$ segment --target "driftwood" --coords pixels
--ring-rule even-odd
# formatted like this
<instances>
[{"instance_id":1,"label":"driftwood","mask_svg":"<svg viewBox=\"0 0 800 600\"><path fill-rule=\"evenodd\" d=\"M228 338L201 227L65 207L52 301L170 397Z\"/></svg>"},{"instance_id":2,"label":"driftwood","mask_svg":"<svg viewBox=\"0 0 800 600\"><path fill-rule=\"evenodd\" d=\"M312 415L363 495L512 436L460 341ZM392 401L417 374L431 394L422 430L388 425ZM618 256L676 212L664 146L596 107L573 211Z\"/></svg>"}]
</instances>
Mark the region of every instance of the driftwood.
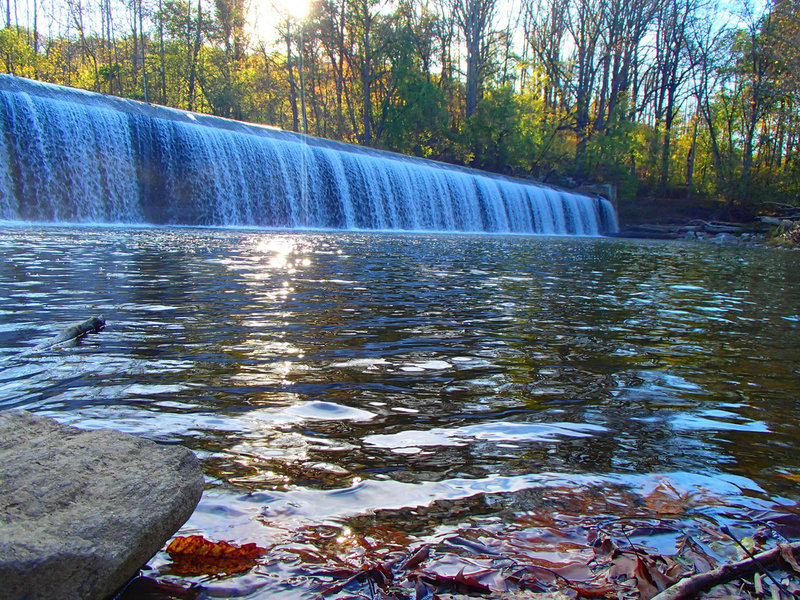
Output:
<instances>
[{"instance_id":1,"label":"driftwood","mask_svg":"<svg viewBox=\"0 0 800 600\"><path fill-rule=\"evenodd\" d=\"M778 217L768 216L759 216L758 219L763 223L770 225L779 226L783 224L787 219L782 218Z\"/></svg>"},{"instance_id":2,"label":"driftwood","mask_svg":"<svg viewBox=\"0 0 800 600\"><path fill-rule=\"evenodd\" d=\"M783 557L784 561L790 563L796 556L800 555L800 541L790 544L783 544L773 549L734 563L727 563L716 569L684 578L655 596L650 600L686 600L694 597L699 593L721 584L727 583L733 580L749 576L761 569L773 566ZM794 567L790 564L790 568Z\"/></svg>"},{"instance_id":3,"label":"driftwood","mask_svg":"<svg viewBox=\"0 0 800 600\"><path fill-rule=\"evenodd\" d=\"M758 218L761 222L773 225L783 225L788 224L792 225L800 221L800 213L795 213L795 214L778 217L770 216L759 216Z\"/></svg>"},{"instance_id":4,"label":"driftwood","mask_svg":"<svg viewBox=\"0 0 800 600\"><path fill-rule=\"evenodd\" d=\"M89 333L95 333L104 329L106 323L103 316L99 315L81 322L73 324L67 327L57 336L52 340L37 347L38 350L48 349L58 345L67 344L75 341L83 337Z\"/></svg>"},{"instance_id":5,"label":"driftwood","mask_svg":"<svg viewBox=\"0 0 800 600\"><path fill-rule=\"evenodd\" d=\"M712 221L710 222L698 219L690 221L690 225L698 227L700 231L704 231L708 233L729 233L734 234L742 232L744 227L742 224L726 222Z\"/></svg>"},{"instance_id":6,"label":"driftwood","mask_svg":"<svg viewBox=\"0 0 800 600\"><path fill-rule=\"evenodd\" d=\"M745 225L734 223L715 221L707 221L695 219L684 225L671 225L649 224L632 225L615 237L638 237L660 239L675 239L690 232L713 234L718 234L722 233L738 235L744 233Z\"/></svg>"}]
</instances>

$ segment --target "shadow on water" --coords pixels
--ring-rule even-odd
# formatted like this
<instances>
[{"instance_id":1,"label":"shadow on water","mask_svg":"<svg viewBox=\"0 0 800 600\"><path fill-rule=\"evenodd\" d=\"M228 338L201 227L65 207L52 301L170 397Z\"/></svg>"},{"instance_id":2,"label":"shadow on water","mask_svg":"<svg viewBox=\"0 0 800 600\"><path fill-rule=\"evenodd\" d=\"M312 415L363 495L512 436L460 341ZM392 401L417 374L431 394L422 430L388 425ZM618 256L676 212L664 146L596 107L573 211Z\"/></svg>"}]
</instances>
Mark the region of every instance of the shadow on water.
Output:
<instances>
[{"instance_id":1,"label":"shadow on water","mask_svg":"<svg viewBox=\"0 0 800 600\"><path fill-rule=\"evenodd\" d=\"M14 227L0 230L0 286L0 402L4 408L24 408L84 427L109 427L192 448L201 458L209 485L200 506L183 530L219 538L272 544L302 527L395 528L417 540L481 519L509 519L540 510L619 516L639 514L662 483L689 496L714 500L691 508L703 518L796 502L800 467L795 416L799 391L800 272L796 253L672 243L592 239L259 232L213 230L93 229L78 232L55 228ZM38 353L34 348L68 323L104 313L108 328L71 348ZM274 584L268 569L234 579L237 593Z\"/></svg>"}]
</instances>

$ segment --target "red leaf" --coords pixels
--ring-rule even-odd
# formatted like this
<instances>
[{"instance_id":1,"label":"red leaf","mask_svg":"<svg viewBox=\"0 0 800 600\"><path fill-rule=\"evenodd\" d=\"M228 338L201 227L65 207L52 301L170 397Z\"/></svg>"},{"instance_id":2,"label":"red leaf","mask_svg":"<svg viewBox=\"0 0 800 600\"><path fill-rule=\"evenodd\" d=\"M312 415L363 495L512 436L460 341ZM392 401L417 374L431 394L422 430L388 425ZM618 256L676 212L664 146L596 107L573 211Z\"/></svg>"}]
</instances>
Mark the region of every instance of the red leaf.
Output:
<instances>
[{"instance_id":1,"label":"red leaf","mask_svg":"<svg viewBox=\"0 0 800 600\"><path fill-rule=\"evenodd\" d=\"M260 547L253 543L237 546L224 541L212 542L198 535L176 537L168 546L166 550L173 562L172 568L176 573L184 575L208 575L229 574L244 571L253 567L256 563L258 558L266 552L265 548Z\"/></svg>"},{"instance_id":2,"label":"red leaf","mask_svg":"<svg viewBox=\"0 0 800 600\"><path fill-rule=\"evenodd\" d=\"M430 546L425 545L420 548L412 555L409 558L403 566L404 569L408 570L412 570L419 566L423 562L429 558L430 554Z\"/></svg>"},{"instance_id":3,"label":"red leaf","mask_svg":"<svg viewBox=\"0 0 800 600\"><path fill-rule=\"evenodd\" d=\"M577 592L581 596L592 598L604 597L612 592L616 591L616 587L610 583L607 582L599 585L592 585L588 583L576 582L569 582L568 587Z\"/></svg>"}]
</instances>

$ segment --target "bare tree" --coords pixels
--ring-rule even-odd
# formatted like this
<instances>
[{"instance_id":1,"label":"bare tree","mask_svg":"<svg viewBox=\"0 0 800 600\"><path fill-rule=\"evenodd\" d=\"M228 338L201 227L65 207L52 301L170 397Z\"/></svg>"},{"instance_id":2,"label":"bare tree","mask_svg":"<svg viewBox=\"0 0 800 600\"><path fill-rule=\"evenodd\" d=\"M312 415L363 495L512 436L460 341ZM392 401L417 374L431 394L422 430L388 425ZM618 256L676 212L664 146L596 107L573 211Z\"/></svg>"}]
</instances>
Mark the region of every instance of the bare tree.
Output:
<instances>
[{"instance_id":1,"label":"bare tree","mask_svg":"<svg viewBox=\"0 0 800 600\"><path fill-rule=\"evenodd\" d=\"M286 47L286 59L285 64L289 86L289 98L292 117L292 130L296 132L300 132L299 119L299 115L297 101L298 96L293 55L292 50L292 18L287 14L281 23L278 29Z\"/></svg>"},{"instance_id":2,"label":"bare tree","mask_svg":"<svg viewBox=\"0 0 800 600\"><path fill-rule=\"evenodd\" d=\"M567 11L566 27L572 39L574 47L571 61L573 65L570 82L571 91L574 101L574 127L576 135L576 147L575 168L578 175L585 175L587 146L589 135L591 101L597 73L598 65L597 59L601 33L607 13L605 0L575 0L571 10Z\"/></svg>"},{"instance_id":3,"label":"bare tree","mask_svg":"<svg viewBox=\"0 0 800 600\"><path fill-rule=\"evenodd\" d=\"M672 133L674 123L680 108L679 93L693 69L691 62L689 28L696 13L697 5L696 0L665 0L657 14L655 75L657 80L657 91L655 95L655 115L657 123L663 121L663 141L661 145L660 186L662 193L666 193L668 183Z\"/></svg>"},{"instance_id":4,"label":"bare tree","mask_svg":"<svg viewBox=\"0 0 800 600\"><path fill-rule=\"evenodd\" d=\"M527 0L524 6L524 35L526 44L532 51L536 65L544 74L544 80L542 84L542 94L546 106L553 110L564 102L565 96L562 86L566 75L562 55L564 39L567 33L566 24L568 0Z\"/></svg>"},{"instance_id":5,"label":"bare tree","mask_svg":"<svg viewBox=\"0 0 800 600\"><path fill-rule=\"evenodd\" d=\"M466 61L466 102L465 115L467 119L475 112L480 97L484 76L487 71L490 42L490 34L497 8L498 0L447 0L449 8L464 38L467 52Z\"/></svg>"},{"instance_id":6,"label":"bare tree","mask_svg":"<svg viewBox=\"0 0 800 600\"><path fill-rule=\"evenodd\" d=\"M633 97L635 97L639 72L640 49L658 11L658 1L670 2L674 0L609 0L604 7L607 12L601 32L602 42L601 56L602 72L595 127L599 131L605 129L609 122L617 118L630 118ZM619 107L620 102L628 102L627 106Z\"/></svg>"},{"instance_id":7,"label":"bare tree","mask_svg":"<svg viewBox=\"0 0 800 600\"><path fill-rule=\"evenodd\" d=\"M78 33L80 42L84 55L89 58L92 64L94 76L94 87L95 91L99 91L99 70L96 52L94 44L90 44L89 37L85 23L85 10L84 6L80 0L67 0L70 21Z\"/></svg>"},{"instance_id":8,"label":"bare tree","mask_svg":"<svg viewBox=\"0 0 800 600\"><path fill-rule=\"evenodd\" d=\"M334 82L336 113L335 117L336 134L339 139L345 139L349 137L346 122L346 114L354 132L358 130L353 104L349 87L346 83L346 71L349 65L348 57L351 53L349 49L349 40L346 40L346 0L322 0L317 6L316 24L317 28L316 35L328 60Z\"/></svg>"}]
</instances>

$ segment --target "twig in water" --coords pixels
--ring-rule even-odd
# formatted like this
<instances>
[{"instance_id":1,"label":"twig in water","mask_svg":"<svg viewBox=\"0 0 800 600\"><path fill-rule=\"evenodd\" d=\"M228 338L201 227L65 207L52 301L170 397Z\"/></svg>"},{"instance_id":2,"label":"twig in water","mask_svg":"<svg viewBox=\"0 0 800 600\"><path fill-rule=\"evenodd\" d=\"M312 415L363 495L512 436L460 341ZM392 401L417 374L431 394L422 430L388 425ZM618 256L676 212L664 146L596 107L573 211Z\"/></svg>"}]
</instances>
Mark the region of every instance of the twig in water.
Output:
<instances>
[{"instance_id":1,"label":"twig in water","mask_svg":"<svg viewBox=\"0 0 800 600\"><path fill-rule=\"evenodd\" d=\"M743 545L739 539L731 532L727 525L722 527L721 526L721 531L730 537L746 554L749 558L753 560L757 568L773 582L777 586L780 591L786 593L790 598L792 595L779 581L775 579L769 571L763 567L758 560L747 547Z\"/></svg>"},{"instance_id":2,"label":"twig in water","mask_svg":"<svg viewBox=\"0 0 800 600\"><path fill-rule=\"evenodd\" d=\"M795 555L800 554L800 542L796 542L789 545L782 545L747 559L733 563L726 563L716 569L685 578L655 596L650 600L686 600L695 596L700 592L721 584L729 582L735 579L751 575L764 565L769 565L777 562L781 557L782 552L788 551Z\"/></svg>"}]
</instances>

